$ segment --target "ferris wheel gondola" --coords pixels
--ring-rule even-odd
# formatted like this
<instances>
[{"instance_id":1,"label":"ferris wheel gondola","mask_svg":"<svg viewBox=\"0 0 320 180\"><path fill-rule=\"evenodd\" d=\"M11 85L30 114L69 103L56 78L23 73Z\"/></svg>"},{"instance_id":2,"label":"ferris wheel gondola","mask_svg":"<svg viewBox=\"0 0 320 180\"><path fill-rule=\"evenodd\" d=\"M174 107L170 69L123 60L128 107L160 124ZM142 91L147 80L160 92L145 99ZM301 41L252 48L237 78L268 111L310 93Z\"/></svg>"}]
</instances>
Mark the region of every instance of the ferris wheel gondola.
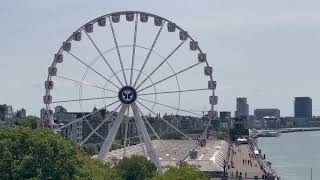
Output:
<instances>
[{"instance_id":1,"label":"ferris wheel gondola","mask_svg":"<svg viewBox=\"0 0 320 180\"><path fill-rule=\"evenodd\" d=\"M207 105L206 125L203 132L205 136L214 116L214 107L219 99L215 96L216 82L213 78L213 68L209 65L206 54L200 49L198 41L194 40L189 34L175 23L157 15L136 11L124 11L104 15L94 19L85 24L71 34L55 55L52 63L48 70L48 75L45 84L45 93L43 100L48 112L50 127L56 132L64 128L83 121L89 124L91 131L87 137L83 137L78 144L83 145L95 134L103 139L103 143L97 158L106 160L121 124L125 123L124 157L128 143L128 118L133 117L140 142L145 149L149 158L154 162L160 173L162 169L159 156L152 142L154 137L161 142L162 140L155 127L151 125L147 118L153 117L162 122L168 127L192 142L195 146L199 145L192 138L175 124L175 120L159 117L160 108L173 111L177 116L179 113L191 116L197 116L203 119L203 114L186 109L182 105L182 97L186 93L196 93L191 97L183 99L184 101L190 100L187 105L197 102L198 106ZM84 104L91 101L103 101L103 105L80 117L59 127L55 127L54 116L52 110L54 105L65 103L80 103L80 111L84 111ZM86 119L104 109L108 109L114 113L109 114L101 123L94 127ZM172 47L168 54L157 52L161 47L155 48L159 42L160 34L163 33L167 32L163 39L179 43L175 46L168 42L164 47ZM114 119L106 138L97 132L109 119ZM69 86L63 82L69 82L80 88L79 97L75 99L64 98L77 93L68 90ZM82 97L85 91L84 87L102 91L103 95L99 98L97 94L90 90L92 97ZM107 28L108 23L110 39L106 40L100 31ZM170 157L178 162L186 158L176 158L172 153L165 153L165 157ZM149 29L148 33L139 34L140 26ZM179 60L172 60L175 55L182 50L186 52L179 54ZM116 28L121 26L122 35L118 36ZM142 44L149 39L153 40L150 46ZM129 44L122 43L119 39L128 39ZM128 31L131 27L133 38ZM140 37L141 43L138 43L138 33ZM86 52L95 53L87 56ZM82 80L76 77L81 74ZM156 31L155 36L150 31ZM91 56L92 61L87 60ZM161 102L158 97L162 100L167 102ZM190 155L189 150L185 153ZM182 80L185 75L186 80ZM73 64L65 65L72 62ZM188 44L187 48L184 44Z\"/></svg>"}]
</instances>

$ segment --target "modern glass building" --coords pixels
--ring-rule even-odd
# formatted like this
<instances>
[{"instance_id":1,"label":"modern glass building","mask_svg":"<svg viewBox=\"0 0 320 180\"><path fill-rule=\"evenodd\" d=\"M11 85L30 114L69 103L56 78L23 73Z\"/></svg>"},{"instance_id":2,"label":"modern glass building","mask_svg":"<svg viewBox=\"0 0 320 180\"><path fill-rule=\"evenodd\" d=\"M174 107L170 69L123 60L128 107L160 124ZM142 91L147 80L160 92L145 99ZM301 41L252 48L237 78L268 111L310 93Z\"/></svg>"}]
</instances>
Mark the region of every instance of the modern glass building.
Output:
<instances>
[{"instance_id":1,"label":"modern glass building","mask_svg":"<svg viewBox=\"0 0 320 180\"><path fill-rule=\"evenodd\" d=\"M295 97L294 104L294 114L295 118L305 118L311 120L312 118L312 99L309 97Z\"/></svg>"},{"instance_id":2,"label":"modern glass building","mask_svg":"<svg viewBox=\"0 0 320 180\"><path fill-rule=\"evenodd\" d=\"M248 117L249 115L249 105L247 103L247 98L243 97L239 97L238 96L237 101L236 107L237 109L235 113L235 117Z\"/></svg>"}]
</instances>

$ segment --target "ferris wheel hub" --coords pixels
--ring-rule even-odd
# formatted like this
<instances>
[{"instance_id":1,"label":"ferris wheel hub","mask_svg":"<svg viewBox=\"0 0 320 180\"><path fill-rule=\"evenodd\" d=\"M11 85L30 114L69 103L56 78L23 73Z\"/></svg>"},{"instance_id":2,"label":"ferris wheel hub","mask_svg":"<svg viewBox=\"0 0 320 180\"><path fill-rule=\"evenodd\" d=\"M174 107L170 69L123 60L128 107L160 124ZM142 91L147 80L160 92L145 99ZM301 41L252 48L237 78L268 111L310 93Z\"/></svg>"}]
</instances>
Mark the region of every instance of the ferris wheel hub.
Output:
<instances>
[{"instance_id":1,"label":"ferris wheel hub","mask_svg":"<svg viewBox=\"0 0 320 180\"><path fill-rule=\"evenodd\" d=\"M118 96L119 100L123 103L125 104L129 104L133 103L137 99L137 95L136 91L133 87L129 86L123 86L119 91Z\"/></svg>"}]
</instances>

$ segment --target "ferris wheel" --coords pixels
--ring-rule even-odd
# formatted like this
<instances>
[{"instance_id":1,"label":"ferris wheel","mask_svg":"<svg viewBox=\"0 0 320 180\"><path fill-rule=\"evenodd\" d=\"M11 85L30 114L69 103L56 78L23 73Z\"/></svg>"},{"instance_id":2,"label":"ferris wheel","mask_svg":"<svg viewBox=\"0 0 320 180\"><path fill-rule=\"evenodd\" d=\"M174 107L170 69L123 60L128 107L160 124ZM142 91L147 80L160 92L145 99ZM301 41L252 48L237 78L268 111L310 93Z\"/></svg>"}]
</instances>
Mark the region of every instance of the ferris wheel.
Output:
<instances>
[{"instance_id":1,"label":"ferris wheel","mask_svg":"<svg viewBox=\"0 0 320 180\"><path fill-rule=\"evenodd\" d=\"M152 118L164 123L167 129L173 130L192 142L195 148L198 144L173 121L163 118L160 114L172 115L173 118L180 116L198 117L203 120L205 116L205 126L202 131L205 136L215 114L214 109L218 99L215 95L216 82L212 76L213 69L208 63L206 54L202 52L197 41L192 38L189 33L181 28L176 24L160 16L148 13L135 11L124 11L104 15L89 21L72 33L63 43L60 49L54 56L52 64L48 69L48 76L45 82L45 93L43 100L48 112L49 125L55 132L79 122L89 123L91 132L87 137L83 137L78 145L82 145L94 134L99 135L98 131L106 121L113 121L106 138L101 136L103 143L98 155L99 159L106 160L121 124L125 124L124 151L128 145L128 117L133 117L140 141L146 150L148 156L155 164L160 172L161 166L157 152L152 141L156 139L161 142L161 137L147 119ZM57 105L63 105L75 112L90 112L58 128L54 121L53 108ZM87 118L99 112L104 109L115 113L111 113L97 126L91 126ZM95 110L91 111L94 106Z\"/></svg>"}]
</instances>

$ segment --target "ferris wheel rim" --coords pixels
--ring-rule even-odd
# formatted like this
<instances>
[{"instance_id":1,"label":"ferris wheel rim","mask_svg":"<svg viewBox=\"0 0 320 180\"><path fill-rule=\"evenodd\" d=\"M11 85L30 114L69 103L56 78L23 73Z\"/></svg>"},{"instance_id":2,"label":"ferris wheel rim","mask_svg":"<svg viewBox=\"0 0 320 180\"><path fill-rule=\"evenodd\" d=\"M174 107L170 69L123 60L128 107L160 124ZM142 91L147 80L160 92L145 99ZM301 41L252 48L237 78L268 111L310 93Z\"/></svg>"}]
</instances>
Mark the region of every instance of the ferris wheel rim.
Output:
<instances>
[{"instance_id":1,"label":"ferris wheel rim","mask_svg":"<svg viewBox=\"0 0 320 180\"><path fill-rule=\"evenodd\" d=\"M128 13L132 13L136 15L136 19L138 16L138 14L145 14L151 17L156 18L154 17L160 18L166 22L167 23L173 23L173 22L167 19L157 15L149 13L138 11L118 11L120 12L115 12L103 15L96 18L86 23L75 31L76 32L81 32L88 24L92 24L97 23L99 19L104 18L108 18L110 23L110 27L113 29L112 23L110 19L112 15L123 15ZM141 110L136 104L141 104L141 102L137 100L146 100L142 98L138 98L133 102L129 104L131 105L124 105L124 102L120 102L120 104L118 107L122 106L121 107L120 111L124 112L122 115L123 117L125 112L125 111L131 107L132 111L136 111L134 113L140 115L136 115L134 116L140 116L140 119L142 119L140 123L144 123L144 116ZM115 41L116 47L118 52L121 68L120 72L122 72L125 80L124 82L125 84L124 86L118 78L118 80L120 83L121 88L126 87L127 83L127 80L125 74L125 69L123 66L119 52L119 47L116 41L115 39ZM177 109L177 114L179 110L181 111L185 111L187 110L180 109L180 96L182 91L181 91L179 83L179 80L177 79L178 84L179 88L179 91L175 91L175 93L179 93L179 105ZM135 89L138 93L148 88L149 88L149 86L145 87L141 87L144 89L139 89L139 88L144 82L144 81L140 84L138 84L137 89ZM53 104L51 103L45 103L49 117L50 115L50 104ZM138 80L141 73L143 73L143 66L142 68L139 72L139 76L138 77L134 83L133 87L135 88L135 86ZM69 37L65 42L71 42L73 37L73 33ZM63 47L61 46L57 53L57 54L61 54L63 51ZM49 73L46 81L51 81L53 76L52 77ZM176 27L178 30L186 32L180 27L176 24L174 23ZM177 74L181 72L175 73L169 63L170 68L174 72L173 76L177 78ZM191 41L195 41L194 40L189 33L187 33L188 39L189 37ZM53 61L50 67L54 67L58 64L54 61ZM203 53L200 47L198 45L197 49L202 55ZM210 67L208 62L206 58L204 61L206 63L206 67ZM46 95L50 95L50 89L46 89ZM212 114L214 109L213 110L214 105L210 103L211 109ZM94 43L86 31L85 33L89 39ZM199 62L189 67L193 67L203 62ZM210 80L213 81L213 76L211 75L213 74L209 75ZM97 49L98 50L100 54L99 58L103 57L103 56L99 50ZM116 73L109 67L115 76ZM212 95L214 98L214 90L211 90L212 91ZM139 47L136 43L133 47ZM156 87L156 84L152 83L152 86ZM208 118L211 122L211 119L208 113ZM150 52L154 53L151 47ZM164 25L164 24L162 24L161 28L159 33ZM119 103L119 98L118 101L114 102L115 103ZM161 81L156 82L161 84ZM186 70L182 70L184 71L188 70L189 66ZM154 103L160 104L155 101ZM206 130L205 131L207 130L208 126L206 126ZM132 68L128 70L133 70L133 68ZM131 84L131 78L130 80L130 86ZM114 37L114 33L113 31L113 35ZM206 90L210 91L210 89ZM131 74L130 79L132 76ZM149 77L145 78L148 79ZM93 130L92 127L91 130ZM114 46L113 49L115 48ZM88 66L87 69L88 71Z\"/></svg>"},{"instance_id":2,"label":"ferris wheel rim","mask_svg":"<svg viewBox=\"0 0 320 180\"><path fill-rule=\"evenodd\" d=\"M126 13L143 14L153 17L153 18L158 17L167 22L168 23L174 23L175 27L181 31L187 32L178 25L172 21L168 20L168 19L158 15L154 15L156 14L140 11L116 11L118 12L114 12L103 15L96 18L90 21L89 21L81 26L75 31L73 32L79 32L82 30L89 24L97 23L98 20L102 18L106 18L111 16L114 15L125 15ZM71 42L73 37L73 34L71 34L67 39L67 40L63 42ZM193 41L195 41L192 36L188 33L185 34ZM63 51L62 46L61 46L58 51L57 54L59 54ZM203 53L199 45L197 49L202 55ZM55 61L53 61L50 67L54 67L56 65ZM48 73L47 81L51 80L52 76L51 77ZM203 61L205 62L207 67L210 67L208 62L207 60ZM46 108L48 112L50 109L46 103ZM213 80L213 78L211 74L209 77L212 82ZM46 90L45 94L50 94L48 90ZM212 96L215 96L214 92L213 90ZM213 108L211 108L211 111L213 111ZM87 32L86 34L88 35Z\"/></svg>"}]
</instances>

